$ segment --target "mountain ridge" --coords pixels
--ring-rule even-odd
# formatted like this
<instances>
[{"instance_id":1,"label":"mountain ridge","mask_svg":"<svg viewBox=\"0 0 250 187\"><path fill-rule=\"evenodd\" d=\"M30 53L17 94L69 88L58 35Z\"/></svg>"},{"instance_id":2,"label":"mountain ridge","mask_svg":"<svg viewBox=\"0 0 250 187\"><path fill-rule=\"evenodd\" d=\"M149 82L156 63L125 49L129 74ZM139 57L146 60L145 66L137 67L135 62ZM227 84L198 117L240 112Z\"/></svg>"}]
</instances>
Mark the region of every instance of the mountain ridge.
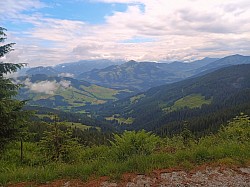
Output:
<instances>
[{"instance_id":1,"label":"mountain ridge","mask_svg":"<svg viewBox=\"0 0 250 187\"><path fill-rule=\"evenodd\" d=\"M236 65L220 69L216 71L199 77L187 79L179 82L152 88L135 96L118 101L109 106L105 105L104 107L106 111L102 113L103 109L99 108L100 114L108 117L114 115L124 119L133 118L133 122L129 125L123 124L122 128L135 129L158 130L165 125L168 133L180 130L181 125L185 119L192 121L192 117L197 119L193 119L192 129L197 128L198 115L200 120L203 117L209 121L202 123L204 132L210 128L205 125L213 125L214 129L218 129L220 120L216 120L218 116L217 115L223 116L223 120L238 114L235 112L250 112L250 64ZM193 106L186 103L193 103Z\"/></svg>"},{"instance_id":2,"label":"mountain ridge","mask_svg":"<svg viewBox=\"0 0 250 187\"><path fill-rule=\"evenodd\" d=\"M213 58L205 58L201 60L195 61L191 63L176 62L168 63L144 62L138 62L132 61L124 63L124 64L106 67L106 69L94 70L80 74L77 78L96 84L113 88L126 88L138 90L138 92L147 90L153 87L180 81L189 77L195 76L201 74L205 74L225 66L227 66L245 63L250 63L250 56L235 55L231 55L221 59Z\"/></svg>"}]
</instances>

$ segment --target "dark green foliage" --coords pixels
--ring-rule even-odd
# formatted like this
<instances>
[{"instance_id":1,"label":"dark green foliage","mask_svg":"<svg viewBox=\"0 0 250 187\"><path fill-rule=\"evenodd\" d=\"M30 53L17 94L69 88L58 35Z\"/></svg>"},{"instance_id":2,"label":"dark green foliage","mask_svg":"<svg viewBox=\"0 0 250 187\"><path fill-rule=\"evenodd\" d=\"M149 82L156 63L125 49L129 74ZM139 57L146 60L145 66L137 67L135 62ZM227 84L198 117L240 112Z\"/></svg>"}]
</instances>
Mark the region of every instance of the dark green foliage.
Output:
<instances>
[{"instance_id":1,"label":"dark green foliage","mask_svg":"<svg viewBox=\"0 0 250 187\"><path fill-rule=\"evenodd\" d=\"M81 123L88 126L99 127L101 128L103 132L114 132L114 127L105 120L97 118L91 117L93 118L90 117L86 114L77 113L67 112L59 110L44 107L34 106L25 106L24 109L27 110L31 110L36 111L36 114L41 115L47 115L50 113L52 113L58 116L60 122L68 121L74 123ZM35 116L32 116L32 120L35 121L53 122L53 119L46 117L45 117L42 119L39 118Z\"/></svg>"},{"instance_id":2,"label":"dark green foliage","mask_svg":"<svg viewBox=\"0 0 250 187\"><path fill-rule=\"evenodd\" d=\"M135 119L132 125L117 126L118 128L132 130L147 129L145 130L153 131L162 136L171 135L180 133L183 126L183 122L186 121L189 123L189 130L193 132L195 135L199 136L213 132L215 132L219 129L221 124L225 123L230 119L241 112L248 114L250 114L250 65L241 65L233 66L221 69L203 76L186 80L180 82L153 88L144 93L145 97L140 98L136 103L131 103L130 98L118 101L109 105L106 105L99 109L99 114L109 117L115 114L119 114L122 118L127 118L131 117ZM211 100L211 104L206 104L196 108L189 108L186 106L173 110L168 111L164 109L171 107L177 101L193 94L197 94L201 95L206 99Z\"/></svg>"},{"instance_id":3,"label":"dark green foliage","mask_svg":"<svg viewBox=\"0 0 250 187\"><path fill-rule=\"evenodd\" d=\"M194 138L191 131L188 129L188 124L186 123L185 122L183 130L180 135L182 136L183 140L184 147L185 146L189 146L191 141L195 139Z\"/></svg>"},{"instance_id":4,"label":"dark green foliage","mask_svg":"<svg viewBox=\"0 0 250 187\"><path fill-rule=\"evenodd\" d=\"M242 115L235 117L232 121L231 120L227 126L223 126L223 127L224 128L220 129L219 134L220 137L225 140L238 141L242 143L246 142L250 142L250 118L242 113L240 114Z\"/></svg>"},{"instance_id":5,"label":"dark green foliage","mask_svg":"<svg viewBox=\"0 0 250 187\"><path fill-rule=\"evenodd\" d=\"M77 150L81 148L79 143L78 143L77 139L73 138L71 129L67 129L65 132L60 129L57 124L56 122L55 124L51 130L52 131L45 131L44 133L44 137L40 140L39 145L43 154L48 161L52 161L73 162L77 159Z\"/></svg>"},{"instance_id":6,"label":"dark green foliage","mask_svg":"<svg viewBox=\"0 0 250 187\"><path fill-rule=\"evenodd\" d=\"M115 134L114 137L114 141L111 142L113 150L114 150L116 155L119 160L124 160L134 155L147 155L152 154L155 149L156 149L160 142L160 138L144 130L138 132L132 131L126 131L120 136Z\"/></svg>"},{"instance_id":7,"label":"dark green foliage","mask_svg":"<svg viewBox=\"0 0 250 187\"><path fill-rule=\"evenodd\" d=\"M13 48L12 48L15 43L9 43L11 44L6 44L2 46L0 46L0 58L2 57L9 52L13 50ZM6 34L5 33L6 29L1 27L0 28L0 42L4 42L6 38ZM2 76L2 73L8 72L12 73L11 72L15 71L15 67L11 66L7 66L6 68L3 68L5 70L2 70L2 68L1 66L1 71L0 75Z\"/></svg>"},{"instance_id":8,"label":"dark green foliage","mask_svg":"<svg viewBox=\"0 0 250 187\"><path fill-rule=\"evenodd\" d=\"M24 124L26 119L27 115L30 112L23 112L22 110L23 105L24 107L25 102L16 100L12 97L16 96L19 85L12 83L11 79L5 77L6 74L15 72L23 66L23 64L17 64L5 63L1 62L0 65L0 151L2 151L6 145L8 143L15 138L20 128L20 125ZM4 55L12 50L13 43L9 44L7 44L0 47L0 57L3 57ZM0 42L3 42L6 38L5 32L4 34L5 29L0 27Z\"/></svg>"},{"instance_id":9,"label":"dark green foliage","mask_svg":"<svg viewBox=\"0 0 250 187\"><path fill-rule=\"evenodd\" d=\"M23 156L25 161L22 165L18 164L18 149L15 144L11 145L0 161L0 185L5 185L9 182L20 182L29 181L42 183L58 179L66 179L77 178L87 180L94 177L109 176L113 179L119 179L122 174L130 172L141 173L148 173L156 169L163 169L179 167L189 170L201 164L224 165L244 167L248 167L250 158L250 146L249 142L250 126L249 117L245 115L240 115L227 124L226 126L222 127L218 133L202 137L194 143L190 143L189 146L184 146L183 137L179 135L162 139L154 135L144 131L140 132L127 132L119 136L116 136L112 146L97 146L82 148L75 152L79 156L74 156L70 158L72 163L53 162L51 159L49 162L42 162L42 155L35 144L26 142L25 147L27 153ZM156 146L159 141L161 142L161 146Z\"/></svg>"},{"instance_id":10,"label":"dark green foliage","mask_svg":"<svg viewBox=\"0 0 250 187\"><path fill-rule=\"evenodd\" d=\"M116 88L126 89L127 88L134 91L140 91L145 90L158 85L175 82L182 79L179 74L184 74L185 65L183 62L183 72L177 73L171 69L172 65L165 63L141 62L139 63L134 61L130 61L120 65L116 65L110 66L106 68L98 70L99 69L95 69L89 72L84 73L78 76L79 80L80 79L86 80L93 83L97 83L100 85ZM183 77L187 77L185 74Z\"/></svg>"},{"instance_id":11,"label":"dark green foliage","mask_svg":"<svg viewBox=\"0 0 250 187\"><path fill-rule=\"evenodd\" d=\"M90 146L90 147L94 146L105 145L110 145L110 141L113 140L113 134L110 132L106 132L100 131L94 128L92 128L85 130L81 130L77 128L75 129L73 129L73 136L77 138L82 145L86 146Z\"/></svg>"}]
</instances>

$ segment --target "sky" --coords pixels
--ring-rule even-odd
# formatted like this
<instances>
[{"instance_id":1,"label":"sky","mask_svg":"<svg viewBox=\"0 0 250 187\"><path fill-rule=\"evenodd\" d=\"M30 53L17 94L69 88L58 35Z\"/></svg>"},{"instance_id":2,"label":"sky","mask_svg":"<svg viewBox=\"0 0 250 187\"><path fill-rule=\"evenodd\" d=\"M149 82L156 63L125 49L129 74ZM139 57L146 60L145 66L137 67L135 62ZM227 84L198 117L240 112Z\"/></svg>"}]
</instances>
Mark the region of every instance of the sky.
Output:
<instances>
[{"instance_id":1,"label":"sky","mask_svg":"<svg viewBox=\"0 0 250 187\"><path fill-rule=\"evenodd\" d=\"M234 54L250 55L250 0L215 0L0 0L0 26L6 28L8 38L5 43L15 42L15 50L4 57L1 61L19 63L27 63L31 66L49 66L67 62L71 62L89 59L131 60L144 61L190 61L207 57L222 57Z\"/></svg>"}]
</instances>

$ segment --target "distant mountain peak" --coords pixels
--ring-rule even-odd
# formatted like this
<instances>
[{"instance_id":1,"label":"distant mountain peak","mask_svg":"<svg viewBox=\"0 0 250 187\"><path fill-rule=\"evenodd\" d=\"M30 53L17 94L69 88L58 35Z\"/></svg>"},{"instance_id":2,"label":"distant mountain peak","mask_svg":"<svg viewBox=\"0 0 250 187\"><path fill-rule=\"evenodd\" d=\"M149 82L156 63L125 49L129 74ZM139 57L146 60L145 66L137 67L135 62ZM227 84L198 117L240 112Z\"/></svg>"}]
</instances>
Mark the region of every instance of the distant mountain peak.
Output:
<instances>
[{"instance_id":1,"label":"distant mountain peak","mask_svg":"<svg viewBox=\"0 0 250 187\"><path fill-rule=\"evenodd\" d=\"M138 62L134 60L131 60L125 63L126 64L133 64L138 63Z\"/></svg>"},{"instance_id":2,"label":"distant mountain peak","mask_svg":"<svg viewBox=\"0 0 250 187\"><path fill-rule=\"evenodd\" d=\"M250 56L246 56L238 54L234 54L234 55L227 56L221 59L226 59L233 58L231 59L236 58L245 58Z\"/></svg>"}]
</instances>

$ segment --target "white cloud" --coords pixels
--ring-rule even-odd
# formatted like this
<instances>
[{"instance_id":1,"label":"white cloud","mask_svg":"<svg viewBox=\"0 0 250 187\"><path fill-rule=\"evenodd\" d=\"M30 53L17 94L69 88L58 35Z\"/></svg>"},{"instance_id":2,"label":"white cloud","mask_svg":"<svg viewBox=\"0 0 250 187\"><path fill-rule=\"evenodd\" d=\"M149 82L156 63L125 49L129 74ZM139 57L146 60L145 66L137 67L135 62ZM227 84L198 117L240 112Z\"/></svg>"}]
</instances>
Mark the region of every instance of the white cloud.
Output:
<instances>
[{"instance_id":1,"label":"white cloud","mask_svg":"<svg viewBox=\"0 0 250 187\"><path fill-rule=\"evenodd\" d=\"M63 89L70 87L71 82L66 80L63 80L59 82L53 81L43 81L32 83L28 77L22 84L31 91L37 93L43 93L47 94L52 95L60 88L65 88Z\"/></svg>"},{"instance_id":2,"label":"white cloud","mask_svg":"<svg viewBox=\"0 0 250 187\"><path fill-rule=\"evenodd\" d=\"M128 5L126 12L115 12L111 15L107 16L104 24L91 25L81 21L63 20L45 17L36 13L32 16L27 17L23 12L24 10L37 9L46 6L38 0L29 0L21 1L15 5L14 0L7 0L7 6L3 4L6 12L10 11L9 17L21 21L17 16L21 17L23 22L31 23L35 27L22 33L25 37L19 38L15 33L11 33L11 39L17 39L16 52L7 56L7 60L11 61L17 59L22 62L28 62L31 66L38 65L50 65L59 63L84 59L99 59L103 58L118 59L152 60L156 61L165 60L186 60L199 58L207 56L223 56L237 53L249 55L250 47L246 41L250 41L250 5L249 0L241 0L237 1L227 0L212 0L208 1L196 0L177 0L173 1L167 0L88 0L91 1L109 3L123 3ZM133 42L133 38L144 38L146 42Z\"/></svg>"},{"instance_id":3,"label":"white cloud","mask_svg":"<svg viewBox=\"0 0 250 187\"><path fill-rule=\"evenodd\" d=\"M0 2L0 7L1 7L0 11L1 17L0 19L7 17L15 18L19 18L20 17L20 13L27 10L32 11L33 11L40 8L46 7L46 5L39 0L3 0L1 1Z\"/></svg>"},{"instance_id":4,"label":"white cloud","mask_svg":"<svg viewBox=\"0 0 250 187\"><path fill-rule=\"evenodd\" d=\"M55 82L57 81L44 81L33 83L29 80L31 79L26 79L23 84L25 85L25 87L30 89L30 91L32 91L36 93L39 93L52 94L50 95L54 94L54 93L58 88L59 87L57 83Z\"/></svg>"},{"instance_id":5,"label":"white cloud","mask_svg":"<svg viewBox=\"0 0 250 187\"><path fill-rule=\"evenodd\" d=\"M63 80L59 82L59 85L64 88L66 88L70 87L71 83L71 81Z\"/></svg>"},{"instance_id":6,"label":"white cloud","mask_svg":"<svg viewBox=\"0 0 250 187\"><path fill-rule=\"evenodd\" d=\"M68 73L61 73L57 76L64 77L68 77L73 78L74 76L74 74Z\"/></svg>"}]
</instances>

